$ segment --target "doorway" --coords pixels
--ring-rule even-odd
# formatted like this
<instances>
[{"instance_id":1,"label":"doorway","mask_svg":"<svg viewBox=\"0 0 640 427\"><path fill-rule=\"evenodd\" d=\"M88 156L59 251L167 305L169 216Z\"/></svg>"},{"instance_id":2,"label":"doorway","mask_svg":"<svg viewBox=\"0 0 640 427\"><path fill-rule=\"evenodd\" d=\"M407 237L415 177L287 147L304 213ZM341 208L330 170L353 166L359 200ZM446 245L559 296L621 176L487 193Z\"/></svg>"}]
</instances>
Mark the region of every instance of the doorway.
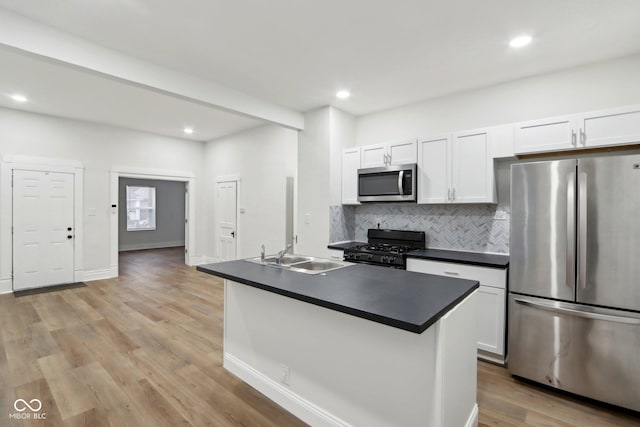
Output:
<instances>
[{"instance_id":1,"label":"doorway","mask_svg":"<svg viewBox=\"0 0 640 427\"><path fill-rule=\"evenodd\" d=\"M68 173L14 169L12 174L13 184L13 290L16 291L70 283L74 282L75 227L74 214L74 174Z\"/></svg>"},{"instance_id":2,"label":"doorway","mask_svg":"<svg viewBox=\"0 0 640 427\"><path fill-rule=\"evenodd\" d=\"M176 247L184 247L186 233L186 201L185 197L186 187L185 181L153 180L120 177L119 182L119 205L118 248L119 252Z\"/></svg>"},{"instance_id":3,"label":"doorway","mask_svg":"<svg viewBox=\"0 0 640 427\"><path fill-rule=\"evenodd\" d=\"M237 181L224 181L217 182L216 191L216 227L218 246L218 256L221 261L226 261L235 260L237 257L237 197L238 190Z\"/></svg>"},{"instance_id":4,"label":"doorway","mask_svg":"<svg viewBox=\"0 0 640 427\"><path fill-rule=\"evenodd\" d=\"M111 209L110 232L110 277L118 277L119 253L119 238L118 227L120 222L119 205L119 182L120 178L132 178L149 180L172 181L182 182L185 186L185 210L184 214L185 222L185 241L184 260L185 264L190 266L198 264L200 260L195 254L195 199L191 196L195 191L195 177L193 173L189 172L136 168L114 167L111 171Z\"/></svg>"}]
</instances>

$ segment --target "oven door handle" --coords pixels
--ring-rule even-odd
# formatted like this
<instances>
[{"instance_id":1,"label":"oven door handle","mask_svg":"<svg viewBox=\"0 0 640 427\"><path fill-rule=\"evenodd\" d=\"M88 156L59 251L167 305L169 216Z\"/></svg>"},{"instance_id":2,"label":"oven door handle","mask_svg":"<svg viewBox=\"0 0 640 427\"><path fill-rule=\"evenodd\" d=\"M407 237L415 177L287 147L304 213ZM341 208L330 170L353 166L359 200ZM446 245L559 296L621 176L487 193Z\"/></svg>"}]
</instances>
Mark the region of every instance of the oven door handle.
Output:
<instances>
[{"instance_id":1,"label":"oven door handle","mask_svg":"<svg viewBox=\"0 0 640 427\"><path fill-rule=\"evenodd\" d=\"M398 188L399 194L400 196L404 195L403 179L404 177L404 170L400 170L398 176Z\"/></svg>"}]
</instances>

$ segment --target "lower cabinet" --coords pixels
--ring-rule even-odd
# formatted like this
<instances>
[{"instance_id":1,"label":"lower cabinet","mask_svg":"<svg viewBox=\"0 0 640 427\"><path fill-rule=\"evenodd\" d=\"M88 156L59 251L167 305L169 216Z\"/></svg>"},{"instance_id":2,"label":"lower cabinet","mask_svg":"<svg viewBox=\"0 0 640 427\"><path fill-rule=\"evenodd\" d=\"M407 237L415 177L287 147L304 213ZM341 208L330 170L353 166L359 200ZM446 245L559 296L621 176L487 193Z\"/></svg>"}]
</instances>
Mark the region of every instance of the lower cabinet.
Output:
<instances>
[{"instance_id":1,"label":"lower cabinet","mask_svg":"<svg viewBox=\"0 0 640 427\"><path fill-rule=\"evenodd\" d=\"M503 364L505 360L506 320L506 299L507 269L475 266L463 264L408 258L407 263L407 270L417 272L464 279L477 280L480 284L477 301L477 316L476 320L478 357L490 361Z\"/></svg>"},{"instance_id":2,"label":"lower cabinet","mask_svg":"<svg viewBox=\"0 0 640 427\"><path fill-rule=\"evenodd\" d=\"M344 252L343 250L335 249L329 249L329 256L331 259L338 260L342 261L344 256Z\"/></svg>"}]
</instances>

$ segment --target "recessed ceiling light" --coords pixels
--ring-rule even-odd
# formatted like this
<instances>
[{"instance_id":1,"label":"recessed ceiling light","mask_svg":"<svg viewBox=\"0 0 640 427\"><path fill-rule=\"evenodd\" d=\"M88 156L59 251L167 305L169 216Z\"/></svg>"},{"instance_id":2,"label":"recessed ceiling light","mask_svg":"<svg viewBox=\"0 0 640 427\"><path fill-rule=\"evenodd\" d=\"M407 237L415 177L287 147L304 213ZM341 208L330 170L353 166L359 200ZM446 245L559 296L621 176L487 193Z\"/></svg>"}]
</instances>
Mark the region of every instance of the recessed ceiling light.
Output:
<instances>
[{"instance_id":1,"label":"recessed ceiling light","mask_svg":"<svg viewBox=\"0 0 640 427\"><path fill-rule=\"evenodd\" d=\"M532 37L528 35L520 35L520 36L513 38L509 43L510 46L514 48L518 48L523 47L531 43L532 39Z\"/></svg>"},{"instance_id":2,"label":"recessed ceiling light","mask_svg":"<svg viewBox=\"0 0 640 427\"><path fill-rule=\"evenodd\" d=\"M24 95L18 94L12 94L14 95L10 95L10 96L15 102L24 103L28 101L28 100Z\"/></svg>"},{"instance_id":3,"label":"recessed ceiling light","mask_svg":"<svg viewBox=\"0 0 640 427\"><path fill-rule=\"evenodd\" d=\"M336 93L336 97L340 99L346 99L350 97L350 92L346 90L341 90Z\"/></svg>"},{"instance_id":4,"label":"recessed ceiling light","mask_svg":"<svg viewBox=\"0 0 640 427\"><path fill-rule=\"evenodd\" d=\"M189 134L190 135L194 133L194 129L190 127L185 127L183 130L183 131L185 134Z\"/></svg>"}]
</instances>

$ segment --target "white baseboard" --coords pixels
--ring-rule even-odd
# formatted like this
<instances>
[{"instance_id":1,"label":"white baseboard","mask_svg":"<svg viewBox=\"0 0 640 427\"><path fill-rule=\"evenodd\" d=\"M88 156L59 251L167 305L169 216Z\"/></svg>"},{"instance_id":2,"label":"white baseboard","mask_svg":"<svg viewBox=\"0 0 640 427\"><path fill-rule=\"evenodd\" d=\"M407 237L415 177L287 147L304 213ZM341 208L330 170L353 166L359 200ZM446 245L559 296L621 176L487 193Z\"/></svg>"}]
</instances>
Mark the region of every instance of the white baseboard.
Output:
<instances>
[{"instance_id":1,"label":"white baseboard","mask_svg":"<svg viewBox=\"0 0 640 427\"><path fill-rule=\"evenodd\" d=\"M144 243L136 244L127 244L119 246L119 251L121 252L139 250L154 249L185 246L185 241L173 241L171 242Z\"/></svg>"},{"instance_id":2,"label":"white baseboard","mask_svg":"<svg viewBox=\"0 0 640 427\"><path fill-rule=\"evenodd\" d=\"M503 366L506 364L504 356L497 355L480 349L478 349L478 353L477 355L478 359L484 360L489 362Z\"/></svg>"},{"instance_id":3,"label":"white baseboard","mask_svg":"<svg viewBox=\"0 0 640 427\"><path fill-rule=\"evenodd\" d=\"M0 279L0 294L4 294L13 292L12 285L12 279L10 278L8 279Z\"/></svg>"},{"instance_id":4,"label":"white baseboard","mask_svg":"<svg viewBox=\"0 0 640 427\"><path fill-rule=\"evenodd\" d=\"M303 398L286 387L268 377L255 369L236 357L228 353L224 353L223 362L223 367L256 389L270 399L305 422L313 426L342 427L350 426L350 424Z\"/></svg>"},{"instance_id":5,"label":"white baseboard","mask_svg":"<svg viewBox=\"0 0 640 427\"><path fill-rule=\"evenodd\" d=\"M205 264L216 263L220 261L218 260L220 259L206 256L190 256L189 259L188 265L191 266L195 266Z\"/></svg>"},{"instance_id":6,"label":"white baseboard","mask_svg":"<svg viewBox=\"0 0 640 427\"><path fill-rule=\"evenodd\" d=\"M89 281L109 279L118 277L118 266L113 266L109 268L93 270L88 271L84 271L83 280L81 280L86 282Z\"/></svg>"},{"instance_id":7,"label":"white baseboard","mask_svg":"<svg viewBox=\"0 0 640 427\"><path fill-rule=\"evenodd\" d=\"M472 411L465 425L465 427L477 427L478 425L478 414L479 408L477 402L474 406Z\"/></svg>"}]
</instances>

